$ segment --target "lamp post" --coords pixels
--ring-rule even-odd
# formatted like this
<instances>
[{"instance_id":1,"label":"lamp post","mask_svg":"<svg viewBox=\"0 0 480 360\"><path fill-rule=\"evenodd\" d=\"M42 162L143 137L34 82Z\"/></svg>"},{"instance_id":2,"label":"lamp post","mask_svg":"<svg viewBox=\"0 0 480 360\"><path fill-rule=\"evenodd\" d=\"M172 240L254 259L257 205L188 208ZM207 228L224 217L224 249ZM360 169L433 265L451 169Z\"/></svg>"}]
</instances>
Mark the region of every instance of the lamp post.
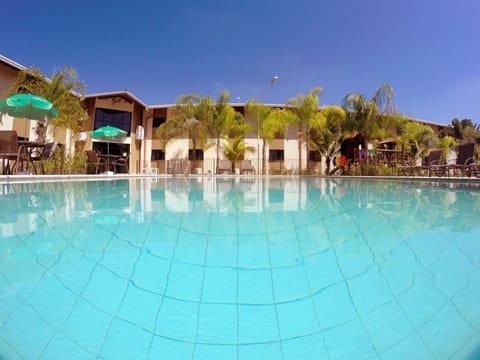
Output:
<instances>
[{"instance_id":1,"label":"lamp post","mask_svg":"<svg viewBox=\"0 0 480 360\"><path fill-rule=\"evenodd\" d=\"M259 111L257 111L257 174L260 175L260 118ZM264 87L262 92L259 98L259 105L260 105L266 92L271 85L279 80L279 77L276 75L272 77L272 78ZM262 176L264 173L264 169L262 166Z\"/></svg>"}]
</instances>

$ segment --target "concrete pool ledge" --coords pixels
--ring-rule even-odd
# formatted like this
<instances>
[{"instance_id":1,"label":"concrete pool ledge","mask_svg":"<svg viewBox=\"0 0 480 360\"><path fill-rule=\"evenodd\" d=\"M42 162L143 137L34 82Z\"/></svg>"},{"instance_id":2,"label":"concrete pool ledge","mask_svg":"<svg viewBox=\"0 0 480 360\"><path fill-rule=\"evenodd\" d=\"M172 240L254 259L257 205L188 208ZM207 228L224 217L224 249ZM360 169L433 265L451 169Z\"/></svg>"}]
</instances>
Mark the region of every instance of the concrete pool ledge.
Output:
<instances>
[{"instance_id":1,"label":"concrete pool ledge","mask_svg":"<svg viewBox=\"0 0 480 360\"><path fill-rule=\"evenodd\" d=\"M75 174L52 175L16 174L14 175L0 175L0 183L23 182L82 181L114 180L125 179L142 179L146 178L173 179L219 178L240 179L254 179L258 178L267 179L284 179L307 178L338 179L358 180L416 182L442 183L465 184L480 184L480 178L472 177L436 177L418 176L414 177L410 176L335 176L313 175L233 175L217 174L219 175L205 174L201 175L195 174L183 175L161 174L99 174L95 175Z\"/></svg>"}]
</instances>

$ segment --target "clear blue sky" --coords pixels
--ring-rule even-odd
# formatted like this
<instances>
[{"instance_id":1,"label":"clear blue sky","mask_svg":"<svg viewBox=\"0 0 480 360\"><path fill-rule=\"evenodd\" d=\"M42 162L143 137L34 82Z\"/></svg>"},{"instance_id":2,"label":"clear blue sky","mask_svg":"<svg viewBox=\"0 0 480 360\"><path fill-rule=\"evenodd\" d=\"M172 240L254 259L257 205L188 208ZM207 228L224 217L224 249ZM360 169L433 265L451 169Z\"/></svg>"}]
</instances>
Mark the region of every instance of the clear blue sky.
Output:
<instances>
[{"instance_id":1,"label":"clear blue sky","mask_svg":"<svg viewBox=\"0 0 480 360\"><path fill-rule=\"evenodd\" d=\"M480 0L303 0L296 1L274 0L128 0L67 1L63 0L25 0L20 3L9 1L2 5L2 37L1 54L27 67L37 66L49 77L55 69L70 65L77 70L79 79L85 82L89 94L127 89L149 105L173 103L179 95L195 92L216 97L224 89L229 89L233 101L259 97L268 81L276 74L281 79L267 90L263 102L268 103L283 103L301 93L306 94L316 85L325 89L320 98L321 104L340 104L344 96L353 92L371 97L378 86L386 82L394 88L396 104L400 112L420 119L449 124L453 118L469 118L480 124Z\"/></svg>"}]
</instances>

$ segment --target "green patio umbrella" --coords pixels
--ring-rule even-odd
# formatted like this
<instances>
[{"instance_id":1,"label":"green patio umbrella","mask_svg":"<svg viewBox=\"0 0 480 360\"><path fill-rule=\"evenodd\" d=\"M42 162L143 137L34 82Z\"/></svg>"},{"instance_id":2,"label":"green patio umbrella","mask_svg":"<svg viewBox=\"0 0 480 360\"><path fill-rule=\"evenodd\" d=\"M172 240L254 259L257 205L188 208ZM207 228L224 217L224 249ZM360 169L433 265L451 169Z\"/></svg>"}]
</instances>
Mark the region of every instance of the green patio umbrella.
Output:
<instances>
[{"instance_id":1,"label":"green patio umbrella","mask_svg":"<svg viewBox=\"0 0 480 360\"><path fill-rule=\"evenodd\" d=\"M11 96L0 102L0 113L9 115L13 117L34 120L47 120L58 116L58 111L51 102L44 98L33 94L17 94ZM28 130L25 127L25 136Z\"/></svg>"},{"instance_id":2,"label":"green patio umbrella","mask_svg":"<svg viewBox=\"0 0 480 360\"><path fill-rule=\"evenodd\" d=\"M36 95L28 94L17 94L11 96L0 102L0 112L15 117L37 120L41 120L50 119L58 115L58 111L51 102L44 98Z\"/></svg>"},{"instance_id":3,"label":"green patio umbrella","mask_svg":"<svg viewBox=\"0 0 480 360\"><path fill-rule=\"evenodd\" d=\"M91 133L91 137L95 139L103 140L103 141L107 142L107 156L109 155L109 143L113 141L120 140L124 139L127 135L127 132L123 130L112 126L108 125L96 129ZM107 171L109 171L108 166L109 168L109 162L107 158Z\"/></svg>"},{"instance_id":4,"label":"green patio umbrella","mask_svg":"<svg viewBox=\"0 0 480 360\"><path fill-rule=\"evenodd\" d=\"M95 129L91 134L91 137L97 139L108 141L115 140L120 140L124 139L127 135L127 132L123 130L112 126L109 125Z\"/></svg>"}]
</instances>

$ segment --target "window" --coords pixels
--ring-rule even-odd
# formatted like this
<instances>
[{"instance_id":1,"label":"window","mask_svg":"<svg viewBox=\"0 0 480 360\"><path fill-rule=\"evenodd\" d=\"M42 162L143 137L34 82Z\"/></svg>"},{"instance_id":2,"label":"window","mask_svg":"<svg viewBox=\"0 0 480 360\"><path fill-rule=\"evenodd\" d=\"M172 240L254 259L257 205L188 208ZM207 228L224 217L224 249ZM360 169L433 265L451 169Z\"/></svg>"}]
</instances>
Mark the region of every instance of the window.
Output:
<instances>
[{"instance_id":1,"label":"window","mask_svg":"<svg viewBox=\"0 0 480 360\"><path fill-rule=\"evenodd\" d=\"M152 150L151 155L151 160L165 160L165 154L163 150Z\"/></svg>"},{"instance_id":2,"label":"window","mask_svg":"<svg viewBox=\"0 0 480 360\"><path fill-rule=\"evenodd\" d=\"M196 160L203 160L203 150L199 149L196 149ZM190 149L189 152L189 160L193 160L193 153L194 155L193 149Z\"/></svg>"},{"instance_id":3,"label":"window","mask_svg":"<svg viewBox=\"0 0 480 360\"><path fill-rule=\"evenodd\" d=\"M271 162L280 161L284 161L284 150L276 150L273 149L269 150L269 161Z\"/></svg>"},{"instance_id":4,"label":"window","mask_svg":"<svg viewBox=\"0 0 480 360\"><path fill-rule=\"evenodd\" d=\"M110 142L111 143L103 142L93 142L92 147L93 150L103 154L117 155L122 156L129 153L129 145L127 144L122 144Z\"/></svg>"},{"instance_id":5,"label":"window","mask_svg":"<svg viewBox=\"0 0 480 360\"><path fill-rule=\"evenodd\" d=\"M310 151L309 154L310 154L309 159L310 161L321 162L322 160L320 153L317 151Z\"/></svg>"},{"instance_id":6,"label":"window","mask_svg":"<svg viewBox=\"0 0 480 360\"><path fill-rule=\"evenodd\" d=\"M128 136L130 135L131 125L131 120L132 116L131 112L115 110L110 109L96 108L95 111L94 125L94 129L108 125L116 127L121 129L127 132Z\"/></svg>"},{"instance_id":7,"label":"window","mask_svg":"<svg viewBox=\"0 0 480 360\"><path fill-rule=\"evenodd\" d=\"M153 117L152 128L157 128L162 124L166 122L166 118L162 117L155 117L154 119Z\"/></svg>"}]
</instances>

